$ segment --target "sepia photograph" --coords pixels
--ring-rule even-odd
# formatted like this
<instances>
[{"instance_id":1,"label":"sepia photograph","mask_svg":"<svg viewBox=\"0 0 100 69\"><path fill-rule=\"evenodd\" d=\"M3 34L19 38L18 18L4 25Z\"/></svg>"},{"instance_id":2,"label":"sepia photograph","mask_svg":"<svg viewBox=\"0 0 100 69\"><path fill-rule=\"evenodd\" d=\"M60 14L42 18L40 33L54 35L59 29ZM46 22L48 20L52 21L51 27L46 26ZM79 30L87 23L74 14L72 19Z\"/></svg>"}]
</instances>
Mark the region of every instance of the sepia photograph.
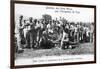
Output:
<instances>
[{"instance_id":1,"label":"sepia photograph","mask_svg":"<svg viewBox=\"0 0 100 69\"><path fill-rule=\"evenodd\" d=\"M59 64L66 64L66 65L70 63L95 62L95 57L96 35L96 31L95 10L95 6L76 5L64 4L58 4L34 2L21 2L15 1L13 4L13 10L12 17L13 29L12 33L13 33L12 45L14 49L10 52L13 52L14 64L14 66L24 66L33 65L33 67L36 65L42 65Z\"/></svg>"}]
</instances>

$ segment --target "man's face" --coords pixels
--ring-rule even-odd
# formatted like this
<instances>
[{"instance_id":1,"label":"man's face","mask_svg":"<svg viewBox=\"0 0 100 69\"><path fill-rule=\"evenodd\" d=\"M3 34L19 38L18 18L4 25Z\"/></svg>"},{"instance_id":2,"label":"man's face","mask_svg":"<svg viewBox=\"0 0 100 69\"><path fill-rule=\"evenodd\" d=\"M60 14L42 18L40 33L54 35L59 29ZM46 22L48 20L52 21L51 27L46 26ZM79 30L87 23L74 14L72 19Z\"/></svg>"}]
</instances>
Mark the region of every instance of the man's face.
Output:
<instances>
[{"instance_id":1,"label":"man's face","mask_svg":"<svg viewBox=\"0 0 100 69\"><path fill-rule=\"evenodd\" d=\"M24 19L23 18L23 16L20 16L20 20Z\"/></svg>"}]
</instances>

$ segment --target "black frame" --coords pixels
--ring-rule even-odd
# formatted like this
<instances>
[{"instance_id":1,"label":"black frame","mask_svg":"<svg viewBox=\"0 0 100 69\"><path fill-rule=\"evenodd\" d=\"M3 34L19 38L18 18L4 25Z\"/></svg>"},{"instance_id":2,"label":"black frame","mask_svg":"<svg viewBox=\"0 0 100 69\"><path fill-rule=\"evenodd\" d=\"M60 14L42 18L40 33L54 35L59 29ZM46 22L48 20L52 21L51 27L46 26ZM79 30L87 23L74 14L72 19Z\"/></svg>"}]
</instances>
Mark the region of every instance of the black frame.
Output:
<instances>
[{"instance_id":1,"label":"black frame","mask_svg":"<svg viewBox=\"0 0 100 69\"><path fill-rule=\"evenodd\" d=\"M70 65L81 64L85 64L96 63L96 6L94 5L88 5L74 4L69 4L55 3L39 2L27 1L16 1L12 0L14 1L11 0L11 4L9 5L11 5L10 9L11 7L10 17L11 15L10 22L11 20L10 27L10 40L11 38L10 45L11 43L10 52L10 67L11 69L22 68L34 67L38 67L51 66L65 65ZM14 15L15 17L14 12L15 8L14 10L14 4L17 4L15 3L22 4L32 4L45 5L59 6L64 6L75 7L88 8L94 8L94 61L79 62L75 62L65 63L60 63L50 64L46 64L32 65L25 65L15 66L14 61L14 41L13 43L14 39L14 32L13 34L14 30Z\"/></svg>"}]
</instances>

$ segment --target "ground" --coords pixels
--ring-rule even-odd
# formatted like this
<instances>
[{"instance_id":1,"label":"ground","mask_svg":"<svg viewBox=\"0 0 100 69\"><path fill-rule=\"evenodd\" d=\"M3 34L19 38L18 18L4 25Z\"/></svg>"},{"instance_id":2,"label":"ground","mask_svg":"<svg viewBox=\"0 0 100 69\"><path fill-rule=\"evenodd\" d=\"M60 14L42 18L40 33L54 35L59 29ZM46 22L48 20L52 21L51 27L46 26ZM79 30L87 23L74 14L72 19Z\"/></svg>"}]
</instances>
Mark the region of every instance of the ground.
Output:
<instances>
[{"instance_id":1,"label":"ground","mask_svg":"<svg viewBox=\"0 0 100 69\"><path fill-rule=\"evenodd\" d=\"M77 55L84 54L93 54L94 52L94 44L92 43L82 43L74 46L76 46L76 48L72 49L64 49L64 50L57 47L50 49L34 49L36 50L30 49L24 49L26 50L22 53L18 54L16 52L15 56L15 59L26 58L31 58L45 56L50 56L57 55L58 56L67 54L65 55L75 55L79 54Z\"/></svg>"}]
</instances>

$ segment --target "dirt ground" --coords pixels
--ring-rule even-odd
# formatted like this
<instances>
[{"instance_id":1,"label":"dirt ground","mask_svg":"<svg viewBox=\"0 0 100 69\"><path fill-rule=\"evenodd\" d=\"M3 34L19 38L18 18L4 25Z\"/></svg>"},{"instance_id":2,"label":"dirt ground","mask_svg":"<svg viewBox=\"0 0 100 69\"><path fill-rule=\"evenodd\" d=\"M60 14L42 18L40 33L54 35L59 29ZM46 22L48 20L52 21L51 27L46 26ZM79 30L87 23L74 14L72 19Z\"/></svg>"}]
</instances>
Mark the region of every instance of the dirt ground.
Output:
<instances>
[{"instance_id":1,"label":"dirt ground","mask_svg":"<svg viewBox=\"0 0 100 69\"><path fill-rule=\"evenodd\" d=\"M58 55L56 56L65 55L74 55L87 54L93 54L94 52L94 44L92 43L81 43L83 44L74 45L77 47L73 49L64 49L64 50L57 47L50 49L34 49L36 50L30 49L25 49L23 53L17 54L16 52L15 56L15 59L26 58L31 58L45 56L49 56Z\"/></svg>"}]
</instances>

